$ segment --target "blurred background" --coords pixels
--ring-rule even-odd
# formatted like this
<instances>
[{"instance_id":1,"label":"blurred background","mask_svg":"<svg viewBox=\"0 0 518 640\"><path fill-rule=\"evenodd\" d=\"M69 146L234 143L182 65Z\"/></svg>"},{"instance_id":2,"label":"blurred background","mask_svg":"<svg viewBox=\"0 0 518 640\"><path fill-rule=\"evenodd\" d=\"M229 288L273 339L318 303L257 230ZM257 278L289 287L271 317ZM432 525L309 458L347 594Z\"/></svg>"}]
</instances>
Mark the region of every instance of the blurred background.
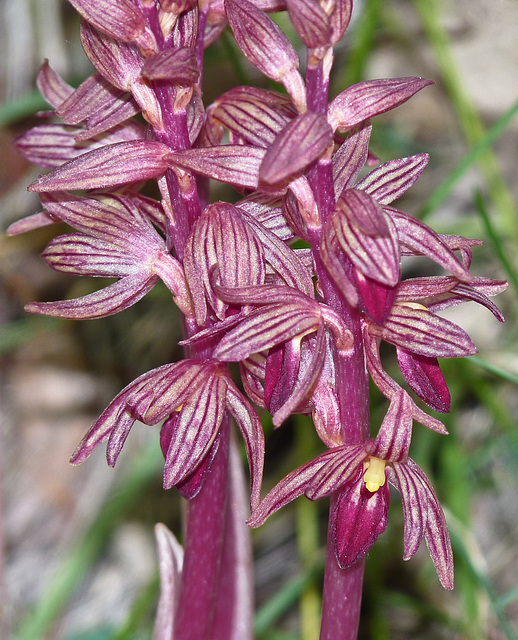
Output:
<instances>
[{"instance_id":1,"label":"blurred background","mask_svg":"<svg viewBox=\"0 0 518 640\"><path fill-rule=\"evenodd\" d=\"M425 220L439 232L482 238L485 244L475 250L473 273L509 281L509 289L496 300L507 319L503 326L484 308L469 303L448 314L468 331L480 350L477 358L442 363L452 394L452 412L444 419L451 435L441 438L416 424L411 456L428 472L448 516L456 563L456 590L451 593L441 589L424 544L412 561L402 562L402 518L400 500L394 494L388 528L368 556L360 637L364 639L425 639L494 640L518 638L518 397L517 314L518 292L518 72L518 2L514 0L366 0L356 3L354 20L337 53L332 94L357 81L378 77L425 76L437 81L400 108L375 120L372 150L383 161L427 151L431 157L428 169L398 207ZM158 430L136 424L115 471L107 468L101 448L79 468L67 463L79 440L113 396L139 373L178 358L179 320L166 290L158 287L134 307L114 317L96 321L70 322L27 316L22 309L27 302L80 296L94 289L95 283L55 273L38 257L57 229L48 227L22 236L0 238L0 637L21 640L112 640L150 638L158 590L153 523L163 521L180 537L180 502L175 491L162 491ZM38 69L44 58L74 86L92 72L79 44L78 17L64 0L0 0L0 210L2 233L14 221L39 210L39 200L25 189L40 172L21 158L11 146L16 137L38 122L37 111L47 108L33 87ZM254 533L257 605L256 636L270 640L314 640L317 636L327 506L299 499ZM298 417L274 433L265 417L268 435L265 491L292 469L323 450L306 419ZM228 33L208 50L205 103L235 84L264 83L255 70L244 64ZM386 406L372 390L372 426L377 429ZM430 264L405 263L406 275L430 273Z\"/></svg>"}]
</instances>

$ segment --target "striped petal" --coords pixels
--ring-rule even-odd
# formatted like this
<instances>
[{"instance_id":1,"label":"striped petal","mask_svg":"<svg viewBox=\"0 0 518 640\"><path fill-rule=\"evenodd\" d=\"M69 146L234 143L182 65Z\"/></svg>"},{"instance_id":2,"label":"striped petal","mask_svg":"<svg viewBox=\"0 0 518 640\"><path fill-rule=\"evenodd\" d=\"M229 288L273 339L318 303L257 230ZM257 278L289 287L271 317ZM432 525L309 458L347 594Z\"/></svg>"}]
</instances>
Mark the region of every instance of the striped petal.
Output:
<instances>
[{"instance_id":1,"label":"striped petal","mask_svg":"<svg viewBox=\"0 0 518 640\"><path fill-rule=\"evenodd\" d=\"M359 182L357 183L356 188L363 190L381 204L386 205L402 196L416 181L427 165L429 158L428 154L419 154L409 157L390 161L381 165L372 171Z\"/></svg>"},{"instance_id":2,"label":"striped petal","mask_svg":"<svg viewBox=\"0 0 518 640\"><path fill-rule=\"evenodd\" d=\"M297 289L310 298L314 298L314 287L312 279L312 274L305 266L295 251L268 229L248 214L245 214L247 221L261 242L264 253L265 259L273 269L288 286Z\"/></svg>"},{"instance_id":3,"label":"striped petal","mask_svg":"<svg viewBox=\"0 0 518 640\"><path fill-rule=\"evenodd\" d=\"M325 357L325 330L320 324L316 334L306 339L301 346L301 356L296 363L296 376L290 389L283 388L280 394L277 394L276 402L277 408L273 411L270 405L269 410L273 414L272 419L274 426L278 427L293 413L307 409L307 404L311 393L320 375ZM278 383L289 374L289 367L282 367L277 378ZM267 380L265 377L265 401L266 399L266 384Z\"/></svg>"},{"instance_id":4,"label":"striped petal","mask_svg":"<svg viewBox=\"0 0 518 640\"><path fill-rule=\"evenodd\" d=\"M172 414L184 404L188 402L191 396L195 397L211 378L216 375L217 365L210 361L194 360L184 360L178 363L164 365L143 374L123 389L108 406L84 437L71 458L72 464L78 464L85 460L97 446L109 438L109 445L107 455L110 466L114 465L131 428L137 419L148 425L157 424Z\"/></svg>"},{"instance_id":5,"label":"striped petal","mask_svg":"<svg viewBox=\"0 0 518 640\"><path fill-rule=\"evenodd\" d=\"M453 557L450 539L443 511L435 493L428 479L424 473L413 460L409 459L404 463L393 465L393 471L397 481L396 487L400 490L402 498L405 524L405 547L404 560L408 559L416 553L424 530L424 534L430 554L435 566L440 581L445 589L453 589L454 584L453 567Z\"/></svg>"},{"instance_id":6,"label":"striped petal","mask_svg":"<svg viewBox=\"0 0 518 640\"><path fill-rule=\"evenodd\" d=\"M74 7L82 17L106 34L122 42L130 42L134 40L144 31L145 25L145 19L143 14L139 10L132 0L69 0Z\"/></svg>"},{"instance_id":7,"label":"striped petal","mask_svg":"<svg viewBox=\"0 0 518 640\"><path fill-rule=\"evenodd\" d=\"M29 190L39 192L92 189L98 189L156 178L164 174L168 167L165 157L170 148L160 142L144 140L136 140L112 144L87 152L57 168L49 174L41 177L29 186Z\"/></svg>"},{"instance_id":8,"label":"striped petal","mask_svg":"<svg viewBox=\"0 0 518 640\"><path fill-rule=\"evenodd\" d=\"M283 203L281 199L263 194L255 193L237 202L236 206L262 225L265 228L284 242L291 240L294 236L292 229L288 225L283 213Z\"/></svg>"},{"instance_id":9,"label":"striped petal","mask_svg":"<svg viewBox=\"0 0 518 640\"><path fill-rule=\"evenodd\" d=\"M174 627L175 609L171 604L177 600L180 584L181 574L183 563L183 549L174 536L165 525L159 523L154 526L157 545L160 574L160 596L157 608L153 640L169 640L172 636Z\"/></svg>"},{"instance_id":10,"label":"striped petal","mask_svg":"<svg viewBox=\"0 0 518 640\"><path fill-rule=\"evenodd\" d=\"M291 71L299 67L299 59L289 40L277 25L263 11L247 0L226 0L225 5L226 15L234 36L239 47L248 60L265 75L274 80L280 81Z\"/></svg>"},{"instance_id":11,"label":"striped petal","mask_svg":"<svg viewBox=\"0 0 518 640\"><path fill-rule=\"evenodd\" d=\"M345 131L358 124L380 114L393 109L403 103L427 85L433 84L432 80L411 77L403 78L372 80L358 83L349 87L340 93L330 104L328 108L328 119L334 129L338 128L341 131Z\"/></svg>"},{"instance_id":12,"label":"striped petal","mask_svg":"<svg viewBox=\"0 0 518 640\"><path fill-rule=\"evenodd\" d=\"M309 486L314 475L323 467L328 463L336 458L336 450L328 450L313 460L296 469L283 478L265 497L251 515L247 522L249 526L255 528L260 526L274 513L287 504L305 493Z\"/></svg>"},{"instance_id":13,"label":"striped petal","mask_svg":"<svg viewBox=\"0 0 518 640\"><path fill-rule=\"evenodd\" d=\"M344 189L352 187L358 176L361 170L367 162L368 154L368 148L372 127L370 124L364 123L350 131L348 136L333 156L333 176L335 195L337 198Z\"/></svg>"},{"instance_id":14,"label":"striped petal","mask_svg":"<svg viewBox=\"0 0 518 640\"><path fill-rule=\"evenodd\" d=\"M313 475L305 491L305 495L312 500L317 500L328 496L343 488L348 483L349 483L362 468L362 464L368 455L363 445L344 445L330 449L335 455L326 457L325 465L321 466Z\"/></svg>"},{"instance_id":15,"label":"striped petal","mask_svg":"<svg viewBox=\"0 0 518 640\"><path fill-rule=\"evenodd\" d=\"M236 207L230 204L221 202L209 205L197 221L185 247L184 256L184 266L195 306L197 321L200 326L205 324L207 313L207 300L219 319L223 320L228 306L218 296L214 288L217 283L227 288L254 286L262 285L265 278L265 267L262 247L252 229Z\"/></svg>"},{"instance_id":16,"label":"striped petal","mask_svg":"<svg viewBox=\"0 0 518 640\"><path fill-rule=\"evenodd\" d=\"M288 97L282 94L252 87L241 86L233 88L217 98L212 108L208 111L210 120L222 125L239 138L254 146L265 148L272 144L279 133L297 113Z\"/></svg>"},{"instance_id":17,"label":"striped petal","mask_svg":"<svg viewBox=\"0 0 518 640\"><path fill-rule=\"evenodd\" d=\"M259 181L268 185L279 185L301 172L324 152L332 141L333 133L324 115L307 111L289 122L268 149L260 167L259 174Z\"/></svg>"},{"instance_id":18,"label":"striped petal","mask_svg":"<svg viewBox=\"0 0 518 640\"><path fill-rule=\"evenodd\" d=\"M410 253L412 255L425 255L450 272L464 282L471 282L474 277L469 271L458 259L445 242L429 227L415 218L391 208L383 208L390 216L396 227L400 242L412 251L407 252L403 246L402 254Z\"/></svg>"},{"instance_id":19,"label":"striped petal","mask_svg":"<svg viewBox=\"0 0 518 640\"><path fill-rule=\"evenodd\" d=\"M259 169L266 152L265 149L250 146L236 145L221 146L201 148L196 148L171 152L166 157L170 165L190 170L203 176L227 183L256 190L258 186Z\"/></svg>"},{"instance_id":20,"label":"striped petal","mask_svg":"<svg viewBox=\"0 0 518 640\"><path fill-rule=\"evenodd\" d=\"M349 25L351 19L353 8L353 0L336 0L334 4L334 9L331 14L330 18L332 29L332 44L336 44L341 40Z\"/></svg>"},{"instance_id":21,"label":"striped petal","mask_svg":"<svg viewBox=\"0 0 518 640\"><path fill-rule=\"evenodd\" d=\"M260 499L264 460L264 435L261 422L257 414L248 401L228 376L227 381L227 392L226 396L227 408L234 418L241 432L245 445L250 474L251 490L251 508L254 509L259 503Z\"/></svg>"},{"instance_id":22,"label":"striped petal","mask_svg":"<svg viewBox=\"0 0 518 640\"><path fill-rule=\"evenodd\" d=\"M15 147L28 161L43 167L58 167L84 154L86 150L103 146L98 140L92 145L84 144L78 144L75 135L82 130L77 127L58 124L44 124L33 128L27 131L15 141Z\"/></svg>"},{"instance_id":23,"label":"striped petal","mask_svg":"<svg viewBox=\"0 0 518 640\"><path fill-rule=\"evenodd\" d=\"M476 348L466 332L450 321L434 315L424 308L416 308L398 304L393 306L391 313L383 325L370 324L369 333L390 343L405 348L414 353L430 357L442 357L446 358L471 356L477 352Z\"/></svg>"},{"instance_id":24,"label":"striped petal","mask_svg":"<svg viewBox=\"0 0 518 640\"><path fill-rule=\"evenodd\" d=\"M373 381L384 396L390 399L398 392L403 388L385 372L382 366L379 351L379 340L369 335L367 326L364 326L363 333L367 366L370 374ZM416 421L441 434L449 433L442 422L424 412L415 402L411 401L412 418Z\"/></svg>"},{"instance_id":25,"label":"striped petal","mask_svg":"<svg viewBox=\"0 0 518 640\"><path fill-rule=\"evenodd\" d=\"M47 59L38 71L37 82L37 86L44 99L54 108L58 108L68 97L75 89L66 83L50 66Z\"/></svg>"},{"instance_id":26,"label":"striped petal","mask_svg":"<svg viewBox=\"0 0 518 640\"><path fill-rule=\"evenodd\" d=\"M166 456L166 461L164 471L164 488L168 489L185 480L199 465L210 450L218 434L225 410L226 380L221 376L216 374L211 377L207 376L204 385L198 388L197 393L190 394L188 401L180 408L178 419L175 423L174 430Z\"/></svg>"},{"instance_id":27,"label":"striped petal","mask_svg":"<svg viewBox=\"0 0 518 640\"><path fill-rule=\"evenodd\" d=\"M236 327L226 334L215 349L213 356L218 359L226 361L240 361L248 358L251 354L265 350L299 335L303 335L317 330L320 320L320 312L318 307L297 303L267 305L254 311Z\"/></svg>"},{"instance_id":28,"label":"striped petal","mask_svg":"<svg viewBox=\"0 0 518 640\"><path fill-rule=\"evenodd\" d=\"M186 47L165 50L154 56L146 60L142 68L142 75L153 80L168 80L175 84L186 86L191 86L197 82L199 75L199 71L197 66L196 57L193 50Z\"/></svg>"},{"instance_id":29,"label":"striped petal","mask_svg":"<svg viewBox=\"0 0 518 640\"><path fill-rule=\"evenodd\" d=\"M106 317L120 312L128 308L137 302L149 292L158 283L158 277L148 274L128 275L116 282L100 290L81 297L68 300L52 302L33 302L26 305L25 310L30 313L66 319L92 319Z\"/></svg>"},{"instance_id":30,"label":"striped petal","mask_svg":"<svg viewBox=\"0 0 518 640\"><path fill-rule=\"evenodd\" d=\"M451 400L448 388L437 359L413 354L405 349L398 347L396 348L399 367L411 389L427 404L435 410L442 413L448 413L450 409Z\"/></svg>"},{"instance_id":31,"label":"striped petal","mask_svg":"<svg viewBox=\"0 0 518 640\"><path fill-rule=\"evenodd\" d=\"M110 277L124 277L139 271L139 261L135 256L119 249L102 240L81 234L70 234L57 237L50 241L42 255L50 266L57 271L85 276Z\"/></svg>"},{"instance_id":32,"label":"striped petal","mask_svg":"<svg viewBox=\"0 0 518 640\"><path fill-rule=\"evenodd\" d=\"M159 247L164 247L163 242L139 207L140 200L120 195L99 195L86 198L72 195L67 193L55 192L57 193L43 194L40 197L47 211L58 219L65 222L79 231L125 249L135 253L135 241L137 237L140 241L143 236L147 237L150 243L155 243Z\"/></svg>"},{"instance_id":33,"label":"striped petal","mask_svg":"<svg viewBox=\"0 0 518 640\"><path fill-rule=\"evenodd\" d=\"M400 275L400 265L399 244L396 230L390 218L376 201L366 193L355 189L347 189L341 195L336 208L328 224L332 225L338 244L353 264L367 277L388 286L394 286L398 283Z\"/></svg>"},{"instance_id":34,"label":"striped petal","mask_svg":"<svg viewBox=\"0 0 518 640\"><path fill-rule=\"evenodd\" d=\"M412 430L412 415L411 400L408 394L404 390L400 390L393 395L391 399L389 408L386 414L374 443L372 450L369 450L370 455L383 460L394 462L401 462L407 459L411 440Z\"/></svg>"},{"instance_id":35,"label":"striped petal","mask_svg":"<svg viewBox=\"0 0 518 640\"><path fill-rule=\"evenodd\" d=\"M302 41L308 48L314 48L331 44L331 39L332 31L330 17L316 0L287 0L287 7L291 22Z\"/></svg>"},{"instance_id":36,"label":"striped petal","mask_svg":"<svg viewBox=\"0 0 518 640\"><path fill-rule=\"evenodd\" d=\"M133 83L139 79L144 61L144 58L140 50L135 44L118 41L98 30L86 22L81 23L81 43L86 54L93 66L115 87L123 91L129 91Z\"/></svg>"},{"instance_id":37,"label":"striped petal","mask_svg":"<svg viewBox=\"0 0 518 640\"><path fill-rule=\"evenodd\" d=\"M367 554L387 525L390 496L387 484L373 493L366 489L361 473L356 482L346 487L337 497L330 515L330 531L332 532L337 560L340 567L344 569L351 566Z\"/></svg>"}]
</instances>

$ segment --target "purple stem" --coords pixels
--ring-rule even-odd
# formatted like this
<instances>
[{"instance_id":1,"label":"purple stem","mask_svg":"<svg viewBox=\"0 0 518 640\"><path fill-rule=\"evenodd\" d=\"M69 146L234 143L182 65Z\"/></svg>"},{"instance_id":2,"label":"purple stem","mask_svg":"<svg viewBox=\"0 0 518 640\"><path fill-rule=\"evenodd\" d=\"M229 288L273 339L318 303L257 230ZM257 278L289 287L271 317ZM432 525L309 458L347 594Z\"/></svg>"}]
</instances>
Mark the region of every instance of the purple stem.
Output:
<instances>
[{"instance_id":1,"label":"purple stem","mask_svg":"<svg viewBox=\"0 0 518 640\"><path fill-rule=\"evenodd\" d=\"M184 563L176 607L173 640L251 640L252 610L250 560L251 554L247 538L249 534L245 528L246 510L243 506L243 490L236 487L242 480L233 470L229 475L229 448L230 418L226 415L221 426L219 447L200 492L188 503L184 542ZM167 235L168 248L181 260L188 235L202 210L196 180L193 175L180 182L173 171L167 171L165 183L176 219L170 222ZM175 149L191 148L185 110L173 112L170 105L174 104L175 89L163 81L155 81L154 86L162 111L164 129L155 131L155 137ZM200 13L196 50L200 71L200 84L202 72L203 36L207 14L206 10ZM164 48L168 46L161 34L156 5L147 8L148 18L160 45ZM200 329L192 323L184 322L184 334L188 338ZM200 351L189 354L194 357L210 357L210 354ZM248 617L249 633L245 633L246 625L243 616Z\"/></svg>"},{"instance_id":2,"label":"purple stem","mask_svg":"<svg viewBox=\"0 0 518 640\"><path fill-rule=\"evenodd\" d=\"M245 523L249 510L248 499L244 472L236 440L231 431L229 469L229 494L226 506L226 515L220 577L218 588L218 605L215 610L211 636L211 640L253 640L253 630L254 608L252 569L253 564L251 539L248 527Z\"/></svg>"},{"instance_id":3,"label":"purple stem","mask_svg":"<svg viewBox=\"0 0 518 640\"><path fill-rule=\"evenodd\" d=\"M177 606L173 639L178 640L216 640L212 634L212 627L219 586L222 555L224 544L225 524L227 511L230 419L225 418L221 427L221 434L219 447L199 494L188 503L187 525L185 535L185 552L181 583Z\"/></svg>"},{"instance_id":4,"label":"purple stem","mask_svg":"<svg viewBox=\"0 0 518 640\"><path fill-rule=\"evenodd\" d=\"M308 109L316 113L320 113L325 114L327 109L329 88L329 78L325 76L323 63L321 62L316 65L311 64L310 57L308 54L308 63L306 73L307 105Z\"/></svg>"},{"instance_id":5,"label":"purple stem","mask_svg":"<svg viewBox=\"0 0 518 640\"><path fill-rule=\"evenodd\" d=\"M339 396L343 444L356 444L365 440L369 435L369 387L358 311L349 306L325 272L322 265L319 271L319 278L326 302L342 315L353 334L354 344L352 353L344 355L336 354L336 384ZM341 569L337 562L334 544L334 533L330 527L328 534L324 583L322 603L322 618L320 640L355 640L357 636L363 583L364 559L347 569ZM330 509L332 510L336 496L332 496Z\"/></svg>"},{"instance_id":6,"label":"purple stem","mask_svg":"<svg viewBox=\"0 0 518 640\"><path fill-rule=\"evenodd\" d=\"M342 429L342 443L347 444L357 444L364 441L369 435L369 386L362 337L359 312L348 303L328 274L320 258L319 251L321 231L314 230L311 239L319 283L326 303L341 315L353 335L353 351L346 354L336 353L336 387L338 391ZM322 616L320 640L353 640L357 638L363 582L364 560L343 571L338 565L335 552L334 533L330 527L328 536L322 606ZM323 225L333 211L335 204L331 161L320 160L309 171L308 177L313 190ZM322 63L316 67L308 67L306 76L308 109L325 114L329 84L323 73ZM332 509L336 496L331 497Z\"/></svg>"},{"instance_id":7,"label":"purple stem","mask_svg":"<svg viewBox=\"0 0 518 640\"><path fill-rule=\"evenodd\" d=\"M341 569L337 563L334 546L333 534L330 528L328 536L324 582L324 595L320 636L320 640L356 640L357 636L360 617L364 564L364 559L360 560L352 566L346 569ZM336 497L331 498L331 507L332 509Z\"/></svg>"}]
</instances>

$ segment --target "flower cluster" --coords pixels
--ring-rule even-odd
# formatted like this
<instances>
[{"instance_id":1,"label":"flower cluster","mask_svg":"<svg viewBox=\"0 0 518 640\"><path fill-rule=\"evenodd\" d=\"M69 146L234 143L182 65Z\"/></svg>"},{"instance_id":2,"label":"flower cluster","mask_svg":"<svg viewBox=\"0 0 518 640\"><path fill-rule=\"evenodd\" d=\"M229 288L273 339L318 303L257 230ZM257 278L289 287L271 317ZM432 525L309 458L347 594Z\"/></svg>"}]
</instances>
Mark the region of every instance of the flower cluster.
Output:
<instances>
[{"instance_id":1,"label":"flower cluster","mask_svg":"<svg viewBox=\"0 0 518 640\"><path fill-rule=\"evenodd\" d=\"M416 181L428 162L426 153L380 163L369 150L372 119L406 101L432 82L422 78L373 79L348 87L328 102L328 91L334 45L344 36L351 18L352 0L257 0L193 1L145 0L70 0L82 17L82 46L97 71L76 89L71 88L45 63L37 79L40 90L54 111L17 141L18 148L30 161L51 169L28 188L40 194L44 211L12 225L12 235L62 220L76 230L52 240L43 255L52 268L74 274L118 279L105 288L76 300L30 303L27 311L67 318L100 318L128 308L163 280L184 318L186 359L143 374L118 394L83 440L71 460L79 463L106 439L108 463L114 465L132 425L138 420L148 425L162 424L160 439L165 458L164 487L176 486L189 499L201 491L218 449L225 415L233 415L245 440L251 475L251 526L258 526L273 512L303 493L312 500L335 495L330 529L339 566L348 567L366 554L386 525L390 482L402 495L405 524L404 559L412 557L424 536L443 586L453 588L452 553L442 508L424 472L408 457L414 420L444 435L445 425L420 408L418 398L437 412L448 412L451 399L437 359L463 357L477 352L466 332L436 312L467 301L477 301L503 320L489 297L505 289L505 283L474 276L469 271L475 239L442 235L393 205ZM264 446L260 422L251 402L269 410L277 427L293 413L310 414L327 451L291 473L260 501ZM206 107L202 102L203 51L228 24L241 51L258 70L284 87L285 93L243 86L232 88ZM369 437L368 375L391 404L376 438ZM308 53L305 76L299 72L299 58L291 43L267 13L285 8ZM449 275L403 279L401 265L406 256L428 257ZM394 345L406 390L385 372L379 350L381 340ZM207 201L207 178L234 186L238 194L234 203ZM149 180L157 181L160 200L141 195L140 189ZM246 397L230 378L229 365L238 362Z\"/></svg>"}]
</instances>

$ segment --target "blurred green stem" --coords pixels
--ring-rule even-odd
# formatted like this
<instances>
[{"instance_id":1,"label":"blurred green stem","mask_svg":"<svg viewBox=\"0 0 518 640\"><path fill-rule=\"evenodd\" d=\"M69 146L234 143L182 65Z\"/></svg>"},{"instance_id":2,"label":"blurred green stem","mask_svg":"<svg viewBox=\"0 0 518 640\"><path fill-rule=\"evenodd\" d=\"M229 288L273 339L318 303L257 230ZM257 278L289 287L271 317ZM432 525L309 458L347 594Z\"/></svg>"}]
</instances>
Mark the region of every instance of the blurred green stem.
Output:
<instances>
[{"instance_id":1,"label":"blurred green stem","mask_svg":"<svg viewBox=\"0 0 518 640\"><path fill-rule=\"evenodd\" d=\"M518 114L518 100L495 122L482 138L479 139L459 163L433 192L421 208L418 217L423 220L442 204L454 188L465 173L477 162L480 157L488 151L491 147L505 132L511 123Z\"/></svg>"},{"instance_id":2,"label":"blurred green stem","mask_svg":"<svg viewBox=\"0 0 518 640\"><path fill-rule=\"evenodd\" d=\"M381 14L383 6L382 0L365 0L361 6L361 20L356 21L351 28L350 44L347 54L347 63L341 66L341 71L337 78L337 85L339 81L339 90L343 90L346 87L361 81L365 79L365 68L369 62L371 53L374 47L376 34L379 27Z\"/></svg>"},{"instance_id":3,"label":"blurred green stem","mask_svg":"<svg viewBox=\"0 0 518 640\"><path fill-rule=\"evenodd\" d=\"M324 567L324 561L323 557L320 553L315 557L313 557L311 565L305 573L292 579L256 612L254 623L254 629L256 637L272 640L274 632L270 628L277 618L287 611L301 596L306 590L310 584L314 583L317 577L321 575Z\"/></svg>"},{"instance_id":4,"label":"blurred green stem","mask_svg":"<svg viewBox=\"0 0 518 640\"><path fill-rule=\"evenodd\" d=\"M474 195L476 207L484 225L487 234L493 245L495 252L507 274L510 281L514 288L516 293L518 293L518 275L508 256L502 241L493 224L482 195L477 188Z\"/></svg>"},{"instance_id":5,"label":"blurred green stem","mask_svg":"<svg viewBox=\"0 0 518 640\"><path fill-rule=\"evenodd\" d=\"M35 113L49 107L37 90L31 92L4 103L0 105L0 126L6 126L11 125L23 119L34 115Z\"/></svg>"},{"instance_id":6,"label":"blurred green stem","mask_svg":"<svg viewBox=\"0 0 518 640\"><path fill-rule=\"evenodd\" d=\"M318 507L316 503L306 499L296 501L296 523L298 552L302 569L306 572L314 563L314 558L319 552L319 534ZM312 582L300 597L301 640L313 640L318 637L320 626L321 599L316 585ZM314 441L311 425L304 416L296 416L296 446L297 462L300 466L315 456Z\"/></svg>"},{"instance_id":7,"label":"blurred green stem","mask_svg":"<svg viewBox=\"0 0 518 640\"><path fill-rule=\"evenodd\" d=\"M434 54L441 76L442 81L455 110L458 122L468 146L473 146L481 140L485 133L485 127L473 103L464 88L464 84L455 59L448 34L441 21L441 15L442 3L438 1L422 0L413 0L420 18L425 34ZM509 190L502 177L500 167L492 150L488 149L478 158L478 165L485 180L492 208L499 213L499 231L506 234L514 241L518 240L518 213Z\"/></svg>"}]
</instances>

